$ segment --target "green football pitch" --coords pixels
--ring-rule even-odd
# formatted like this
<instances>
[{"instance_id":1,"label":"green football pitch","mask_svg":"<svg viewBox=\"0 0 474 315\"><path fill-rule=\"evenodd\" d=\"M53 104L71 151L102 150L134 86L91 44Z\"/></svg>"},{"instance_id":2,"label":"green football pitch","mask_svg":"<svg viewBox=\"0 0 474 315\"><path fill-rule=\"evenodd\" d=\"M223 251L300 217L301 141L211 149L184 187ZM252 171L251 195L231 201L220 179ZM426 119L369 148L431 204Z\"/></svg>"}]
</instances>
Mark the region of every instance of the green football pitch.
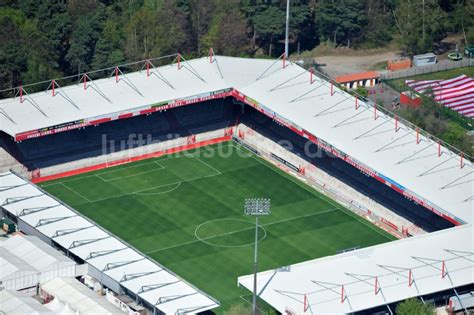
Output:
<instances>
[{"instance_id":1,"label":"green football pitch","mask_svg":"<svg viewBox=\"0 0 474 315\"><path fill-rule=\"evenodd\" d=\"M259 229L259 271L268 270L337 253L338 251L358 246L364 247L394 240L392 236L377 228L330 199L240 146L231 142L220 144L129 164L125 164L75 176L42 183L43 188L97 223L221 302L221 306L216 312L221 313L233 305L251 300L249 291L237 287L237 277L253 273L253 245L255 225L254 218L243 215L244 198L263 197L271 199L271 215L261 218Z\"/></svg>"}]
</instances>

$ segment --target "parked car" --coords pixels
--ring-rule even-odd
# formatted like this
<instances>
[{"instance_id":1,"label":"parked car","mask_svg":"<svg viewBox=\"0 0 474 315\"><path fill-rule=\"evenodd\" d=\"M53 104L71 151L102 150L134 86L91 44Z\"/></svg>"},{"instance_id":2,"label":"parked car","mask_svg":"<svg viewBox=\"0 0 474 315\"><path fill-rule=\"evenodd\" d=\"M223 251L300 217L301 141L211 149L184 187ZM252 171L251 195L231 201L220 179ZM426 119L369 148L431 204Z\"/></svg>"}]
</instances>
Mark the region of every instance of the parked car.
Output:
<instances>
[{"instance_id":1,"label":"parked car","mask_svg":"<svg viewBox=\"0 0 474 315\"><path fill-rule=\"evenodd\" d=\"M448 59L452 60L453 61L459 61L463 59L463 58L462 54L457 52L453 52L453 53L448 54Z\"/></svg>"}]
</instances>

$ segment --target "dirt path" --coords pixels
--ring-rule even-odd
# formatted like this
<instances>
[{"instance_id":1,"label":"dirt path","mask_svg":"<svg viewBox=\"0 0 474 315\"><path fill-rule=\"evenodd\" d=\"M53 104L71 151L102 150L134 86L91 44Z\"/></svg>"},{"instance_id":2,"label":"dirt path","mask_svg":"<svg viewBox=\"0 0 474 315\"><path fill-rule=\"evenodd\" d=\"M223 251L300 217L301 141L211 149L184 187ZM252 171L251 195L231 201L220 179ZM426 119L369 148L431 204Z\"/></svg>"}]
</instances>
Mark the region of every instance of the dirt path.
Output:
<instances>
[{"instance_id":1,"label":"dirt path","mask_svg":"<svg viewBox=\"0 0 474 315\"><path fill-rule=\"evenodd\" d=\"M385 52L385 53L366 55L355 55L339 56L341 55L334 56L330 56L314 57L316 63L321 64L325 64L322 69L326 72L331 76L336 76L349 73L353 73L365 71L373 69L376 64L391 59L396 59L400 56L395 52Z\"/></svg>"}]
</instances>

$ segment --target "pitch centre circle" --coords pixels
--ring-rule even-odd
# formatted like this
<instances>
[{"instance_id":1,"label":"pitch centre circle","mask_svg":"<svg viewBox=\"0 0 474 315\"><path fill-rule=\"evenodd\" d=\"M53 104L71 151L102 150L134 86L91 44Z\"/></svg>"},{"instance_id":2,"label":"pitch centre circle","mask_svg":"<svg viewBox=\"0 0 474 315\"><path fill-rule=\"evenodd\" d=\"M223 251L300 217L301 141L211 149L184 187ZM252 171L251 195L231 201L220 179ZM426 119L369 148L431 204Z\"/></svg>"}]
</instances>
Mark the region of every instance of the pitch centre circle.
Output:
<instances>
[{"instance_id":1,"label":"pitch centre circle","mask_svg":"<svg viewBox=\"0 0 474 315\"><path fill-rule=\"evenodd\" d=\"M255 222L253 222L241 219L227 218L219 219L207 221L197 226L195 230L195 235L196 239L204 243L212 246L228 248L252 246L255 242ZM267 232L260 224L259 226L258 236L259 238L258 242L262 241L267 237Z\"/></svg>"}]
</instances>

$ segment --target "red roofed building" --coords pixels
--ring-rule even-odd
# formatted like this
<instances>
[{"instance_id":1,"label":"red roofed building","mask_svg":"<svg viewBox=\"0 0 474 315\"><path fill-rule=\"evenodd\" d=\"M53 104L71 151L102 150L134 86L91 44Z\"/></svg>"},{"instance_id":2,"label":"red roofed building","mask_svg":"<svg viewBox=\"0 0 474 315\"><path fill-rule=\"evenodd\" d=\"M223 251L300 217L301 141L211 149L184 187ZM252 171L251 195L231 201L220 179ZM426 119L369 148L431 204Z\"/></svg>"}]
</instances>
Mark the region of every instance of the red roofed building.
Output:
<instances>
[{"instance_id":1,"label":"red roofed building","mask_svg":"<svg viewBox=\"0 0 474 315\"><path fill-rule=\"evenodd\" d=\"M335 78L335 81L349 89L354 89L360 86L369 87L373 86L380 82L380 74L375 71L370 71L366 72L357 73L342 75Z\"/></svg>"}]
</instances>

